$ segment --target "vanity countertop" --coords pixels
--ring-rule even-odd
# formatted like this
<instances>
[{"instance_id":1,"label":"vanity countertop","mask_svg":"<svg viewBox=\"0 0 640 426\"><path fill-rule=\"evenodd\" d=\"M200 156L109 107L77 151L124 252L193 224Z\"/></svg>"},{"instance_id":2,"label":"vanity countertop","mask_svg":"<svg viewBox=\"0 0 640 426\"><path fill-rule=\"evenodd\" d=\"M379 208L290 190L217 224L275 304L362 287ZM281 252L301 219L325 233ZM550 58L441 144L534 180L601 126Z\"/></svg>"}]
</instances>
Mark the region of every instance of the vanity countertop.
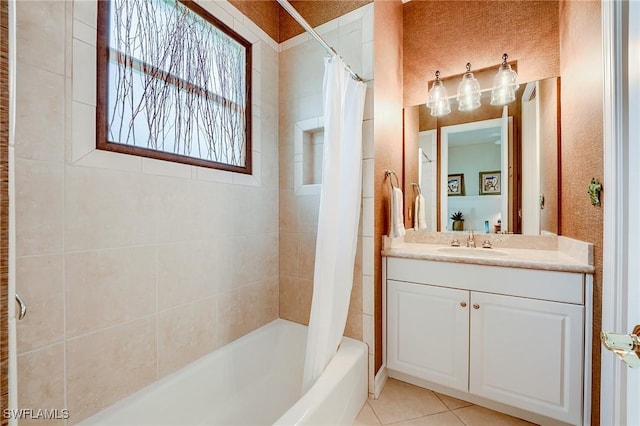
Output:
<instances>
[{"instance_id":1,"label":"vanity countertop","mask_svg":"<svg viewBox=\"0 0 640 426\"><path fill-rule=\"evenodd\" d=\"M580 260L561 250L549 250L499 247L494 251L507 252L504 256L495 257L488 253L488 257L483 257L481 250L486 250L490 252L495 249L475 249L476 255L470 256L462 254L465 248L461 247L461 254L439 251L443 249L449 250L450 245L401 242L382 250L382 256L460 263L532 269L594 274L594 266L585 261Z\"/></svg>"}]
</instances>

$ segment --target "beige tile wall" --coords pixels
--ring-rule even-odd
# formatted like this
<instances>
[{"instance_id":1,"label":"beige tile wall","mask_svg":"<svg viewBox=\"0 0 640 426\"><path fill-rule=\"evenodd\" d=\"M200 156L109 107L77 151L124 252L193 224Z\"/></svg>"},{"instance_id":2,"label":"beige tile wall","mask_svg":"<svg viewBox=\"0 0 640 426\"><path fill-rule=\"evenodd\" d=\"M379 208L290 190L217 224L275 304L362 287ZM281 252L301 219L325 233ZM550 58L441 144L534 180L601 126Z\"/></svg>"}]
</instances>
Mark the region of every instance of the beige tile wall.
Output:
<instances>
[{"instance_id":1,"label":"beige tile wall","mask_svg":"<svg viewBox=\"0 0 640 426\"><path fill-rule=\"evenodd\" d=\"M322 85L324 70L323 59L327 54L318 44L304 35L292 38L281 44L280 63L279 149L280 165L280 317L304 324L308 323L312 296L315 250L319 203L319 192L314 193L308 188L300 190L294 177L296 123L316 118L322 121ZM372 110L373 92L368 89L363 128L363 203L351 301L345 334L368 343L373 352L373 176L372 167L367 167L373 160L373 124ZM348 14L315 28L326 41L338 51L346 63L372 87L373 73L373 4L369 4Z\"/></svg>"},{"instance_id":2,"label":"beige tile wall","mask_svg":"<svg viewBox=\"0 0 640 426\"><path fill-rule=\"evenodd\" d=\"M226 2L202 2L210 11L254 42L253 152L256 169L251 177L105 152L95 151L95 0L17 2L17 95L16 170L17 290L29 306L28 316L18 324L19 408L69 408L71 425L214 349L278 317L279 254L278 203L278 46Z\"/></svg>"}]
</instances>

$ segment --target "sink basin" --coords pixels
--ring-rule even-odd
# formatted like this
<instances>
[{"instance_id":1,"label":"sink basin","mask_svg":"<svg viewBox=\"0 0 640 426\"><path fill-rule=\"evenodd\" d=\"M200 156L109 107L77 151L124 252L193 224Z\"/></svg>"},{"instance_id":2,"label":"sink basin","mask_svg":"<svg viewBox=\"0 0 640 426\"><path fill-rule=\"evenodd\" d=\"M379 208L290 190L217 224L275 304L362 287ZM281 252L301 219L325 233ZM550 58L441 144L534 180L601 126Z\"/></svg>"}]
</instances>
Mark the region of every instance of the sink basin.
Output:
<instances>
[{"instance_id":1,"label":"sink basin","mask_svg":"<svg viewBox=\"0 0 640 426\"><path fill-rule=\"evenodd\" d=\"M490 258L503 257L508 255L508 253L504 251L493 249L478 248L458 247L446 247L437 249L440 252L445 254L462 256L473 257L479 257Z\"/></svg>"}]
</instances>

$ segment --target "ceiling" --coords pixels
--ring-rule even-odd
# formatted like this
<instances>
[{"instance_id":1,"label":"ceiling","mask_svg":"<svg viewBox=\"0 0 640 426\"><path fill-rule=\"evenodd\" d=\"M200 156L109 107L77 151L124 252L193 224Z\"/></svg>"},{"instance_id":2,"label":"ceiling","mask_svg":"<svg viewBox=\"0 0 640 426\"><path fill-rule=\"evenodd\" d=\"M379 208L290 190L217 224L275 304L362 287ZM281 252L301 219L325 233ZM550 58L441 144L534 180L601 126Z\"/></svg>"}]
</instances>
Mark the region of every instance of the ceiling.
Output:
<instances>
[{"instance_id":1,"label":"ceiling","mask_svg":"<svg viewBox=\"0 0 640 426\"><path fill-rule=\"evenodd\" d=\"M489 128L451 133L448 134L448 142L449 146L456 146L493 143L499 142L501 138L501 131L500 127L493 127Z\"/></svg>"}]
</instances>

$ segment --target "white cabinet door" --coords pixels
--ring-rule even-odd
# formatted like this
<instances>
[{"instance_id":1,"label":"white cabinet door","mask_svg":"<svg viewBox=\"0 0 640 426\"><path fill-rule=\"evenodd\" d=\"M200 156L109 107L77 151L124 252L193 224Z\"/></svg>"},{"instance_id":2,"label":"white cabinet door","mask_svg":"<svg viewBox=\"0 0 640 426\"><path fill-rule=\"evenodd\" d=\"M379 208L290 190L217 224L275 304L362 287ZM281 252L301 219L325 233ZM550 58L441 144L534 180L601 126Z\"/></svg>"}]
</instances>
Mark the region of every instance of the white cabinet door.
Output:
<instances>
[{"instance_id":1,"label":"white cabinet door","mask_svg":"<svg viewBox=\"0 0 640 426\"><path fill-rule=\"evenodd\" d=\"M387 367L420 378L461 390L467 391L468 385L469 291L387 280Z\"/></svg>"},{"instance_id":2,"label":"white cabinet door","mask_svg":"<svg viewBox=\"0 0 640 426\"><path fill-rule=\"evenodd\" d=\"M475 394L576 425L580 422L582 409L583 321L583 306L483 293L472 292L471 296L470 377L469 391Z\"/></svg>"}]
</instances>

